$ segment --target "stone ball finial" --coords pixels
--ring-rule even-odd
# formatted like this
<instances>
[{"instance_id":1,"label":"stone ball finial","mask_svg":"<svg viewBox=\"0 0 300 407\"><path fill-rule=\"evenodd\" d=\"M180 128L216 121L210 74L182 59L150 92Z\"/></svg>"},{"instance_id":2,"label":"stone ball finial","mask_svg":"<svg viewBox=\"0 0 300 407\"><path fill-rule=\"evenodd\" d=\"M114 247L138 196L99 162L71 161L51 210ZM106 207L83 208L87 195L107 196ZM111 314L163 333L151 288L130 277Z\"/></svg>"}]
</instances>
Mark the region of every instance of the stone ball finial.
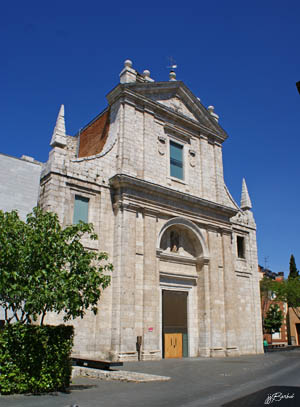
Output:
<instances>
[{"instance_id":1,"label":"stone ball finial","mask_svg":"<svg viewBox=\"0 0 300 407\"><path fill-rule=\"evenodd\" d=\"M145 78L149 78L150 76L150 71L149 70L145 70L143 71L143 75Z\"/></svg>"},{"instance_id":2,"label":"stone ball finial","mask_svg":"<svg viewBox=\"0 0 300 407\"><path fill-rule=\"evenodd\" d=\"M133 63L132 62L131 60L127 59L126 61L125 59L124 66L124 67L131 68Z\"/></svg>"},{"instance_id":3,"label":"stone ball finial","mask_svg":"<svg viewBox=\"0 0 300 407\"><path fill-rule=\"evenodd\" d=\"M169 80L172 81L176 81L176 73L173 71L171 71L169 75Z\"/></svg>"},{"instance_id":4,"label":"stone ball finial","mask_svg":"<svg viewBox=\"0 0 300 407\"><path fill-rule=\"evenodd\" d=\"M214 106L210 105L212 106L208 106L207 111L208 109L209 114L213 117L216 122L220 121L219 120L219 116L214 112L215 107L214 109Z\"/></svg>"}]
</instances>

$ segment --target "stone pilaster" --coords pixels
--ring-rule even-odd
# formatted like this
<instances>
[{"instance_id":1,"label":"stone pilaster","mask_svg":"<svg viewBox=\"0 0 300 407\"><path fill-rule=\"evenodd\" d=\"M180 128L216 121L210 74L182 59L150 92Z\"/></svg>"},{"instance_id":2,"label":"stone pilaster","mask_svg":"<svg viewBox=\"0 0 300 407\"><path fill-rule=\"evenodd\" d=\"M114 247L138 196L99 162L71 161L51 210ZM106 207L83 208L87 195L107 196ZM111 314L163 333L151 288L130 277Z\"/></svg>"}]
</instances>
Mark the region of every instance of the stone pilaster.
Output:
<instances>
[{"instance_id":1,"label":"stone pilaster","mask_svg":"<svg viewBox=\"0 0 300 407\"><path fill-rule=\"evenodd\" d=\"M206 262L198 266L199 271L199 275L197 283L198 309L198 319L199 341L199 356L206 357L210 357L211 339L211 312L210 301L211 303L210 294L210 281L209 264L210 263Z\"/></svg>"},{"instance_id":2,"label":"stone pilaster","mask_svg":"<svg viewBox=\"0 0 300 407\"><path fill-rule=\"evenodd\" d=\"M144 221L144 276L143 281L144 285L143 308L143 321L144 325L143 334L143 342L142 355L143 359L154 359L159 357L159 334L160 330L159 321L159 278L156 266L156 237L156 216L146 211ZM152 235L151 239L147 238Z\"/></svg>"},{"instance_id":3,"label":"stone pilaster","mask_svg":"<svg viewBox=\"0 0 300 407\"><path fill-rule=\"evenodd\" d=\"M143 310L144 278L144 214L140 211L136 211L136 250L135 273L135 328L136 336L143 336Z\"/></svg>"},{"instance_id":4,"label":"stone pilaster","mask_svg":"<svg viewBox=\"0 0 300 407\"><path fill-rule=\"evenodd\" d=\"M262 339L263 335L262 328L261 312L260 293L260 288L258 267L257 252L256 235L256 231L251 230L249 234L250 257L250 265L252 273L251 284L252 282L252 290L253 312L253 320L254 330L254 339L255 343L254 345L256 353L263 353L263 344Z\"/></svg>"},{"instance_id":5,"label":"stone pilaster","mask_svg":"<svg viewBox=\"0 0 300 407\"><path fill-rule=\"evenodd\" d=\"M216 194L217 202L221 204L225 204L224 191L224 180L223 171L222 150L222 145L215 143L214 148L215 173L216 187Z\"/></svg>"},{"instance_id":6,"label":"stone pilaster","mask_svg":"<svg viewBox=\"0 0 300 407\"><path fill-rule=\"evenodd\" d=\"M208 140L203 136L200 140L201 155L202 185L203 198L211 201L216 202L216 196L215 165L211 165L215 162L214 153L214 145L208 142Z\"/></svg>"},{"instance_id":7,"label":"stone pilaster","mask_svg":"<svg viewBox=\"0 0 300 407\"><path fill-rule=\"evenodd\" d=\"M216 357L221 356L225 356L225 349L226 345L225 334L225 328L224 297L224 275L222 254L221 239L218 232L213 230L208 230L209 243L210 261L209 265L210 275L210 296L211 314L210 312L211 320L211 356Z\"/></svg>"},{"instance_id":8,"label":"stone pilaster","mask_svg":"<svg viewBox=\"0 0 300 407\"><path fill-rule=\"evenodd\" d=\"M136 145L134 134L135 132L135 106L130 104L126 100L123 107L123 123L122 146L122 157L121 172L132 176L136 176L136 151L140 146Z\"/></svg>"},{"instance_id":9,"label":"stone pilaster","mask_svg":"<svg viewBox=\"0 0 300 407\"><path fill-rule=\"evenodd\" d=\"M136 212L125 208L123 212L122 226L121 224L122 234L122 254L120 274L120 280L121 284L120 291L120 338L121 342L120 349L120 357L123 360L130 360L136 358L136 346L135 323L135 266L136 244L136 227Z\"/></svg>"},{"instance_id":10,"label":"stone pilaster","mask_svg":"<svg viewBox=\"0 0 300 407\"><path fill-rule=\"evenodd\" d=\"M95 318L96 320L95 335L95 352L94 354L106 359L110 357L112 334L112 319L107 316L112 314L113 294L113 287L111 285L102 292L97 315ZM110 262L113 262L113 239L112 226L114 223L114 216L110 196L110 192L108 188L102 188L100 196L100 207L95 206L94 210L96 215L98 209L101 226L94 223L95 230L98 234L98 238L100 250L108 253ZM112 279L114 271L110 274ZM104 235L106 238L102 239Z\"/></svg>"},{"instance_id":11,"label":"stone pilaster","mask_svg":"<svg viewBox=\"0 0 300 407\"><path fill-rule=\"evenodd\" d=\"M225 311L225 321L226 343L226 355L238 355L239 353L237 333L238 331L238 316L236 304L238 300L237 297L236 286L236 282L233 258L232 257L232 250L231 239L232 237L230 233L222 232L222 249L223 253L224 273L224 289Z\"/></svg>"},{"instance_id":12,"label":"stone pilaster","mask_svg":"<svg viewBox=\"0 0 300 407\"><path fill-rule=\"evenodd\" d=\"M157 168L157 158L159 154L157 151L157 143L155 135L154 118L154 114L151 110L147 109L144 112L144 127L143 131L144 141L144 148L143 152L144 156L144 179L153 182L158 181L161 177L161 168ZM166 174L163 174L165 179Z\"/></svg>"},{"instance_id":13,"label":"stone pilaster","mask_svg":"<svg viewBox=\"0 0 300 407\"><path fill-rule=\"evenodd\" d=\"M49 211L56 212L58 216L61 223L63 224L65 220L66 204L66 178L58 174L51 173L45 178L41 182L40 190L39 203L43 210Z\"/></svg>"},{"instance_id":14,"label":"stone pilaster","mask_svg":"<svg viewBox=\"0 0 300 407\"><path fill-rule=\"evenodd\" d=\"M114 204L114 217L115 215L114 224L114 246L113 259L114 271L112 274L112 292L113 304L111 316L112 323L111 344L111 354L110 356L112 360L119 360L120 344L120 321L121 299L121 278L122 256L122 231L123 209L120 204Z\"/></svg>"}]
</instances>

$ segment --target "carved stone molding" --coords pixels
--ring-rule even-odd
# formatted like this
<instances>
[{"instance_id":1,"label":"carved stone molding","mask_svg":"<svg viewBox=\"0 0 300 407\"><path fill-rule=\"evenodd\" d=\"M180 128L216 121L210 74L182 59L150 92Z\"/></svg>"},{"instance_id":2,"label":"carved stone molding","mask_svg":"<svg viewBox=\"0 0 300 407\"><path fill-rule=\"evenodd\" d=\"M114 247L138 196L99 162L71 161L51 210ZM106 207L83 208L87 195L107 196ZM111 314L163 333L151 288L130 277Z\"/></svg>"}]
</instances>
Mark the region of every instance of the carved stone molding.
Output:
<instances>
[{"instance_id":1,"label":"carved stone molding","mask_svg":"<svg viewBox=\"0 0 300 407\"><path fill-rule=\"evenodd\" d=\"M193 284L195 284L198 278L198 276L190 274L191 275L185 274L176 274L164 272L160 272L160 277L166 279L172 279L184 281L190 281L195 283Z\"/></svg>"},{"instance_id":2,"label":"carved stone molding","mask_svg":"<svg viewBox=\"0 0 300 407\"><path fill-rule=\"evenodd\" d=\"M160 155L164 155L166 152L167 145L167 141L166 137L160 136L158 136L158 151Z\"/></svg>"},{"instance_id":3,"label":"carved stone molding","mask_svg":"<svg viewBox=\"0 0 300 407\"><path fill-rule=\"evenodd\" d=\"M196 163L196 151L192 149L189 149L189 162L191 167L195 167Z\"/></svg>"},{"instance_id":4,"label":"carved stone molding","mask_svg":"<svg viewBox=\"0 0 300 407\"><path fill-rule=\"evenodd\" d=\"M201 266L209 263L210 259L208 256L201 255L197 257L189 257L174 253L170 252L170 253L165 252L161 249L157 249L156 253L158 258L163 261L167 261L173 263L178 263L190 265L197 265Z\"/></svg>"}]
</instances>

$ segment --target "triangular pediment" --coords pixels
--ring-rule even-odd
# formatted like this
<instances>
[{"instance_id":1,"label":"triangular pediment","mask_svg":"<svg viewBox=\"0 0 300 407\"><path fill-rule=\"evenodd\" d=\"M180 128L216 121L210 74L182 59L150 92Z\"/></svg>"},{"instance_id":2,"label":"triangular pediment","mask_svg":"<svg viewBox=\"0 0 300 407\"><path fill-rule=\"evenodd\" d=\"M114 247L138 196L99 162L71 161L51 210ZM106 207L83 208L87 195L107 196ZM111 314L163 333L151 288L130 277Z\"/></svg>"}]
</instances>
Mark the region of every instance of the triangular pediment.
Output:
<instances>
[{"instance_id":1,"label":"triangular pediment","mask_svg":"<svg viewBox=\"0 0 300 407\"><path fill-rule=\"evenodd\" d=\"M183 114L185 116L198 122L198 118L179 97L179 96L173 93L165 93L163 94L153 95L149 95L150 98L155 101L164 105L173 110L177 113Z\"/></svg>"},{"instance_id":2,"label":"triangular pediment","mask_svg":"<svg viewBox=\"0 0 300 407\"><path fill-rule=\"evenodd\" d=\"M225 140L228 137L226 133L216 120L202 104L199 99L195 96L183 82L179 81L169 82L135 83L126 84L130 89L159 104L184 117L196 122L213 133Z\"/></svg>"}]
</instances>

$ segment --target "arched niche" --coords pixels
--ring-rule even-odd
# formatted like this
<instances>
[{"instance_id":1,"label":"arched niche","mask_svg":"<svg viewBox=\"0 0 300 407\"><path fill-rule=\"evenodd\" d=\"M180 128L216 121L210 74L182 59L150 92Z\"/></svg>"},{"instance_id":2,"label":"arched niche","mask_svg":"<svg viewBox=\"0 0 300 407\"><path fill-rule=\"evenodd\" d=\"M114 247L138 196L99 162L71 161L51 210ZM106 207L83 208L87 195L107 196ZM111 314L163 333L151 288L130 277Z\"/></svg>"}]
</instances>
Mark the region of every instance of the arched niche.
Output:
<instances>
[{"instance_id":1,"label":"arched niche","mask_svg":"<svg viewBox=\"0 0 300 407\"><path fill-rule=\"evenodd\" d=\"M161 258L164 257L177 258L179 262L181 259L187 261L195 262L199 264L205 263L209 261L209 253L202 234L197 225L190 221L181 217L177 217L168 221L162 228L159 234L157 242L157 253Z\"/></svg>"}]
</instances>

